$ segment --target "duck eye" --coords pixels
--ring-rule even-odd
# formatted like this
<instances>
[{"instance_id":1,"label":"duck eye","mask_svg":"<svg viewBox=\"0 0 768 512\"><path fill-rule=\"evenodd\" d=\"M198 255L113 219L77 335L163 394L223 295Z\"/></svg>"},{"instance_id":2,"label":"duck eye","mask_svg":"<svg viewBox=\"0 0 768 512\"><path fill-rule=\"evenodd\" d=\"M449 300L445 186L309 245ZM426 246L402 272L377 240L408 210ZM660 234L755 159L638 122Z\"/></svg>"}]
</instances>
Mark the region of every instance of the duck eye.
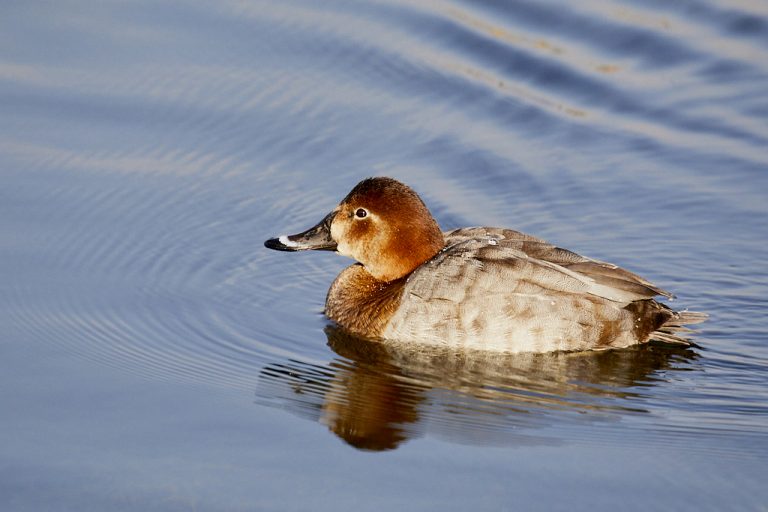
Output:
<instances>
[{"instance_id":1,"label":"duck eye","mask_svg":"<svg viewBox=\"0 0 768 512\"><path fill-rule=\"evenodd\" d=\"M366 217L368 213L365 209L361 208L358 208L355 213L356 217L358 218L362 218Z\"/></svg>"}]
</instances>

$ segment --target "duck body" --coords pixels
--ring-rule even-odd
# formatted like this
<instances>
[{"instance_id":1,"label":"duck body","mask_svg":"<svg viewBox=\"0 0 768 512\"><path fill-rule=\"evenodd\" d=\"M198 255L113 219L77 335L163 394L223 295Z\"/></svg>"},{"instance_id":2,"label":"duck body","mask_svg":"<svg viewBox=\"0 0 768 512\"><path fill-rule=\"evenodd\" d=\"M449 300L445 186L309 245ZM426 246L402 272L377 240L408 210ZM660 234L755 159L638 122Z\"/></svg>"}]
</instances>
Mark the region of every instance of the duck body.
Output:
<instances>
[{"instance_id":1,"label":"duck body","mask_svg":"<svg viewBox=\"0 0 768 512\"><path fill-rule=\"evenodd\" d=\"M302 233L268 240L265 246L280 250L327 249L352 257L359 262L344 269L330 286L324 312L333 321L352 334L370 339L508 352L537 352L591 350L626 347L656 338L667 342L688 343L676 333L686 330L683 325L703 320L702 314L676 312L653 299L658 295L672 295L638 276L615 265L590 259L512 229L476 227L442 232L418 196L410 188L390 178L370 178L360 183L320 224Z\"/></svg>"}]
</instances>

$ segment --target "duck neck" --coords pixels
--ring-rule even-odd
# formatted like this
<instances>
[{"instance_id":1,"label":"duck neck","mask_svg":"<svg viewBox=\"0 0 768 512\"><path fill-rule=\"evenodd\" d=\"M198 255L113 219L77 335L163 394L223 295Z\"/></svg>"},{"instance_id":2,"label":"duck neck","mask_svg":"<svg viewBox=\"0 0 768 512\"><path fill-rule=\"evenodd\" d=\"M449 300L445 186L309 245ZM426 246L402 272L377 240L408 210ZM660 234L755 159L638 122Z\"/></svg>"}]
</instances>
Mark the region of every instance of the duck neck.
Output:
<instances>
[{"instance_id":1,"label":"duck neck","mask_svg":"<svg viewBox=\"0 0 768 512\"><path fill-rule=\"evenodd\" d=\"M383 281L375 277L362 265L358 263L344 269L335 280L331 286L326 299L325 310L326 316L350 332L365 337L376 337L380 336L398 306L405 278L388 281Z\"/></svg>"}]
</instances>

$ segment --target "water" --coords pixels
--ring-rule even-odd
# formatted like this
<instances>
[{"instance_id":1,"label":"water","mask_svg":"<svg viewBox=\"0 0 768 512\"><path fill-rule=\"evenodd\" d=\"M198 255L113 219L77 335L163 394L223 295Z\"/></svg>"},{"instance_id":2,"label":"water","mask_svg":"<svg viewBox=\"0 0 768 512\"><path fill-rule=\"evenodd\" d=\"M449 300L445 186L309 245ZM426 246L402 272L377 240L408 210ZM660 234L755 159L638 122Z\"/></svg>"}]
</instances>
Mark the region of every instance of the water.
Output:
<instances>
[{"instance_id":1,"label":"water","mask_svg":"<svg viewBox=\"0 0 768 512\"><path fill-rule=\"evenodd\" d=\"M0 9L0 242L0 500L3 510L477 510L513 508L523 510L765 510L768 445L768 269L768 6L747 1L619 2L350 1L66 2L6 2ZM678 294L673 306L709 312L690 350L659 347L595 354L521 356L509 358L385 349L352 341L328 325L321 312L327 286L348 261L331 254L281 254L262 248L264 238L313 226L362 176L390 174L419 191L444 229L491 224L527 231L583 254L621 264Z\"/></svg>"}]
</instances>

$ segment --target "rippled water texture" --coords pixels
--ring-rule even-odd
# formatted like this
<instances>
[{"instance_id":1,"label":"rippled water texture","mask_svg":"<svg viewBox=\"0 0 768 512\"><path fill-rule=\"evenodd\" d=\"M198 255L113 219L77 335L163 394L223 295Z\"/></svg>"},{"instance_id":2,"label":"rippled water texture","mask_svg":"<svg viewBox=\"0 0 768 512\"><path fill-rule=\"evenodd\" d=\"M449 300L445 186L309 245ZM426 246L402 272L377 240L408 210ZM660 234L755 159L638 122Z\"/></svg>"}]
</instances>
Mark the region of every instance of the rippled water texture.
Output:
<instances>
[{"instance_id":1,"label":"rippled water texture","mask_svg":"<svg viewBox=\"0 0 768 512\"><path fill-rule=\"evenodd\" d=\"M768 505L768 319L768 5L743 0L531 2L461 1L243 1L65 2L4 2L0 10L0 310L0 501L2 510L617 510L765 510ZM329 325L321 313L326 289L348 260L329 254L284 254L263 249L264 238L313 226L361 177L390 174L419 191L444 229L470 225L504 226L526 231L586 255L620 264L678 294L671 306L709 312L692 348L646 347L614 352L504 356L378 345L351 339Z\"/></svg>"}]
</instances>

